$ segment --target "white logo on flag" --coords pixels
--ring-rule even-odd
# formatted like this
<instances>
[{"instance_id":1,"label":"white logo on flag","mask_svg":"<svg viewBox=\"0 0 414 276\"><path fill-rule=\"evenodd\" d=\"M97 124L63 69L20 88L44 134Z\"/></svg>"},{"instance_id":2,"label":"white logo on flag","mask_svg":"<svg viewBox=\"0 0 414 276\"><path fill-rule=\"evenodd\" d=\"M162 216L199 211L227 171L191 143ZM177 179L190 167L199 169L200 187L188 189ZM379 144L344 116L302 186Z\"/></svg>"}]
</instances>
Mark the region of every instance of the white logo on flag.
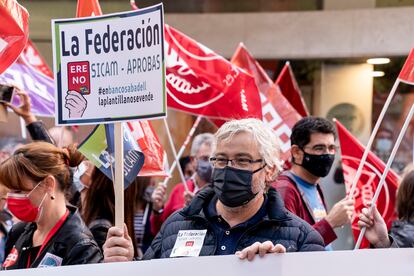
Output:
<instances>
[{"instance_id":1,"label":"white logo on flag","mask_svg":"<svg viewBox=\"0 0 414 276\"><path fill-rule=\"evenodd\" d=\"M362 202L365 206L369 206L370 202L371 202L378 184L381 178L382 174L377 168L370 163L371 162L366 161L359 180L358 179L358 183L363 181L360 179L364 177L364 181L360 188L357 186L354 193L353 198L361 197ZM343 155L342 158L342 164L345 181L346 188L347 192L349 192L351 184L356 174L356 168L358 164L359 166L360 159L351 156ZM384 210L379 210L379 211L383 217L388 211L390 207L390 191L386 180L383 187L383 191L385 194ZM355 212L352 219L352 229L359 230L358 226L355 223L359 216L359 212ZM376 184L376 179L378 179Z\"/></svg>"}]
</instances>

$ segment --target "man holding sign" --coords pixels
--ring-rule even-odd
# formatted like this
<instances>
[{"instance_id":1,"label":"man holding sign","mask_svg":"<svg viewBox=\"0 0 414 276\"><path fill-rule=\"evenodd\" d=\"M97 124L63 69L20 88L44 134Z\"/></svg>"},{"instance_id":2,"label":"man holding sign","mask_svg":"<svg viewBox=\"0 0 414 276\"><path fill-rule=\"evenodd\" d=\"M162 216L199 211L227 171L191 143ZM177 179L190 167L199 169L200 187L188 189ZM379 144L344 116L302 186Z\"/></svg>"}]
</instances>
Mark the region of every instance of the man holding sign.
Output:
<instances>
[{"instance_id":1,"label":"man holding sign","mask_svg":"<svg viewBox=\"0 0 414 276\"><path fill-rule=\"evenodd\" d=\"M313 251L324 250L324 244L320 235L307 223L288 212L283 206L283 202L277 192L268 186L274 179L279 170L280 163L278 146L273 132L260 121L255 119L244 119L227 122L218 131L215 135L216 148L210 160L214 168L212 178L213 187L207 187L198 193L192 201L189 206L175 213L166 220L157 236L144 256L144 259L192 256L223 255L236 254L242 259L252 260L258 252L262 256L268 253L292 251ZM114 228L109 229L107 240L104 246L105 262L124 261L132 260L133 254L132 243L126 229Z\"/></svg>"}]
</instances>

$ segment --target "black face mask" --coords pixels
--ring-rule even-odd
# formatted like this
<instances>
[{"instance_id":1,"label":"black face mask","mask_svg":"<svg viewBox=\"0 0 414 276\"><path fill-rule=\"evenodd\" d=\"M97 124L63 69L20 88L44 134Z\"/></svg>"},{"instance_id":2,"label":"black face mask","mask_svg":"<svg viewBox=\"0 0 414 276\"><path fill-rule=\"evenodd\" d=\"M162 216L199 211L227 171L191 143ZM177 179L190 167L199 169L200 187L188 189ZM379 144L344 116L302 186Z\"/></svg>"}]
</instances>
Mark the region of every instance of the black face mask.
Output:
<instances>
[{"instance_id":1,"label":"black face mask","mask_svg":"<svg viewBox=\"0 0 414 276\"><path fill-rule=\"evenodd\" d=\"M302 148L304 155L301 166L315 176L319 177L323 177L327 176L333 164L335 158L335 154L326 154L318 155L310 154L306 153Z\"/></svg>"},{"instance_id":2,"label":"black face mask","mask_svg":"<svg viewBox=\"0 0 414 276\"><path fill-rule=\"evenodd\" d=\"M213 167L209 161L199 160L198 159L197 164L196 171L198 176L204 181L206 182L210 182L211 180Z\"/></svg>"},{"instance_id":3,"label":"black face mask","mask_svg":"<svg viewBox=\"0 0 414 276\"><path fill-rule=\"evenodd\" d=\"M214 190L217 195L220 201L225 205L229 207L238 207L246 204L250 201L257 195L252 192L252 178L253 174L259 171L265 167L265 165L257 170L253 171L237 169L232 167L227 166L224 168L214 168L212 177L213 179Z\"/></svg>"}]
</instances>

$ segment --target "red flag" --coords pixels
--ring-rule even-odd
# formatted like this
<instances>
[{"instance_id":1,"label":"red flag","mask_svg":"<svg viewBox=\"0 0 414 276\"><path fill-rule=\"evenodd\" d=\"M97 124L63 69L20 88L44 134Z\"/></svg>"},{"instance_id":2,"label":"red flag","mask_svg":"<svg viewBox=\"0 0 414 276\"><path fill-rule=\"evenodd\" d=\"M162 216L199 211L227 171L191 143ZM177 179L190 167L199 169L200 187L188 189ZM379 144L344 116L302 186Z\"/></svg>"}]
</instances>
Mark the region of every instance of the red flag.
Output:
<instances>
[{"instance_id":1,"label":"red flag","mask_svg":"<svg viewBox=\"0 0 414 276\"><path fill-rule=\"evenodd\" d=\"M145 157L144 164L139 173L138 176L167 176L168 174L166 170L168 168L166 154L150 122L148 121L131 121L127 123L132 135L137 142L143 153Z\"/></svg>"},{"instance_id":2,"label":"red flag","mask_svg":"<svg viewBox=\"0 0 414 276\"><path fill-rule=\"evenodd\" d=\"M14 0L2 0L0 7L0 16L1 20L0 27L0 74L4 72L7 68L15 62L24 48L28 39L28 34L29 30L28 25L28 19L29 15L26 9L20 5Z\"/></svg>"},{"instance_id":3,"label":"red flag","mask_svg":"<svg viewBox=\"0 0 414 276\"><path fill-rule=\"evenodd\" d=\"M24 60L26 64L30 66L34 69L50 78L54 78L53 73L30 39L29 39L23 51L20 56L20 58Z\"/></svg>"},{"instance_id":4,"label":"red flag","mask_svg":"<svg viewBox=\"0 0 414 276\"><path fill-rule=\"evenodd\" d=\"M363 207L368 207L374 195L382 175L385 169L385 165L381 159L377 157L374 153L370 152L367 158L364 166L354 194L356 215L355 213L352 223L352 228L355 240L356 241L359 235L360 231L357 224L359 215ZM347 192L349 192L365 148L343 125L336 121L337 130L341 148L342 160L342 164L345 182ZM395 199L399 181L399 177L394 171L390 170L388 174L384 185L376 204L379 211L387 224L388 228L390 227L392 222L396 218L395 207ZM367 248L369 243L364 237L361 248Z\"/></svg>"},{"instance_id":5,"label":"red flag","mask_svg":"<svg viewBox=\"0 0 414 276\"><path fill-rule=\"evenodd\" d=\"M294 125L301 117L271 80L264 70L248 51L243 44L240 44L233 56L231 60L232 63L245 70L255 78L256 84L259 89L260 93L262 107L263 121L274 130L279 139L282 155L282 160L288 160L290 156L290 140L291 130Z\"/></svg>"},{"instance_id":6,"label":"red flag","mask_svg":"<svg viewBox=\"0 0 414 276\"><path fill-rule=\"evenodd\" d=\"M260 99L258 91L253 78L238 67L233 65L229 62L206 47L169 26L165 24L165 42L167 51L166 66L166 72L168 103L169 107L197 115L201 115L213 118L226 119L233 119L253 117L258 118L262 118ZM133 10L139 9L133 0L130 3Z\"/></svg>"},{"instance_id":7,"label":"red flag","mask_svg":"<svg viewBox=\"0 0 414 276\"><path fill-rule=\"evenodd\" d=\"M290 103L297 111L300 115L304 117L309 116L309 113L303 100L302 95L293 73L289 62L286 63L279 75L275 83L280 89L282 93L285 97Z\"/></svg>"},{"instance_id":8,"label":"red flag","mask_svg":"<svg viewBox=\"0 0 414 276\"><path fill-rule=\"evenodd\" d=\"M82 17L95 16L102 15L102 13L99 2L98 0L78 0L77 5L77 10L76 17Z\"/></svg>"},{"instance_id":9,"label":"red flag","mask_svg":"<svg viewBox=\"0 0 414 276\"><path fill-rule=\"evenodd\" d=\"M167 58L167 73L166 78L167 82L168 102L169 107L194 114L223 119L244 118L253 117L258 118L262 117L260 98L254 79L247 73L204 46L169 26L165 24L165 38Z\"/></svg>"},{"instance_id":10,"label":"red flag","mask_svg":"<svg viewBox=\"0 0 414 276\"><path fill-rule=\"evenodd\" d=\"M409 56L408 56L402 69L400 73L398 78L402 81L409 84L414 85L414 47L410 52Z\"/></svg>"}]
</instances>

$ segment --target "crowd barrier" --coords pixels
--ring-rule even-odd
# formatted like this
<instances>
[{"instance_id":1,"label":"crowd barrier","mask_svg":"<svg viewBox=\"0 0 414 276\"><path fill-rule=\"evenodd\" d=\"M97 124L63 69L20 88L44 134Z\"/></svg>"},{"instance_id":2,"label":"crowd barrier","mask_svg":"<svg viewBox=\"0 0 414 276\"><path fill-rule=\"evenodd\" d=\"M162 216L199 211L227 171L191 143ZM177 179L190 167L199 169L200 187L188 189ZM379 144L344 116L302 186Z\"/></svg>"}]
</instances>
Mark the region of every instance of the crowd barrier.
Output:
<instances>
[{"instance_id":1,"label":"crowd barrier","mask_svg":"<svg viewBox=\"0 0 414 276\"><path fill-rule=\"evenodd\" d=\"M261 259L258 255L253 262L241 261L234 255L228 256L195 257L163 259L120 263L97 264L28 269L0 272L2 276L121 276L125 275L132 276L166 276L170 275L189 276L214 276L218 275L233 276L271 275L284 276L316 276L333 275L337 276L364 275L386 276L401 275L414 275L414 249L365 249L367 250L322 252L291 253L275 255L267 255Z\"/></svg>"}]
</instances>

